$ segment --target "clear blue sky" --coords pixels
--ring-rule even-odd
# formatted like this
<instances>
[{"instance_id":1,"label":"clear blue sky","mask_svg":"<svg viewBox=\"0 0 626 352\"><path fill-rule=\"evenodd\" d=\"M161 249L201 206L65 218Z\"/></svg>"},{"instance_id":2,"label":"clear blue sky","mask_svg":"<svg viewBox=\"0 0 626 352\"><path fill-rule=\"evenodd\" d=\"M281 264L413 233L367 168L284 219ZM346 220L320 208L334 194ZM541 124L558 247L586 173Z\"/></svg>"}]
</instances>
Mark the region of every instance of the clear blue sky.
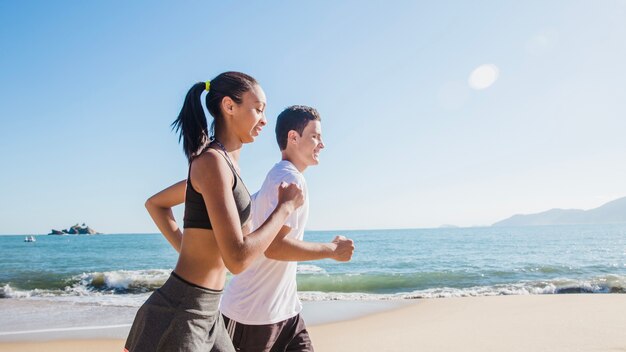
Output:
<instances>
[{"instance_id":1,"label":"clear blue sky","mask_svg":"<svg viewBox=\"0 0 626 352\"><path fill-rule=\"evenodd\" d=\"M272 133L276 115L289 104L313 105L321 112L326 145L320 165L306 171L311 201L310 229L352 229L487 225L516 213L532 213L555 207L587 209L626 195L626 21L626 1L574 1L526 1L365 2L361 1L171 2L2 1L0 9L0 233L43 233L82 221L103 232L157 232L142 205L146 197L187 175L186 160L169 125L178 113L188 87L230 69L249 73L260 81L268 98L269 128L242 153L243 177L250 189L259 189L266 172L280 156ZM485 90L473 90L467 83L471 72L482 64L494 64L500 72L497 81Z\"/></svg>"}]
</instances>

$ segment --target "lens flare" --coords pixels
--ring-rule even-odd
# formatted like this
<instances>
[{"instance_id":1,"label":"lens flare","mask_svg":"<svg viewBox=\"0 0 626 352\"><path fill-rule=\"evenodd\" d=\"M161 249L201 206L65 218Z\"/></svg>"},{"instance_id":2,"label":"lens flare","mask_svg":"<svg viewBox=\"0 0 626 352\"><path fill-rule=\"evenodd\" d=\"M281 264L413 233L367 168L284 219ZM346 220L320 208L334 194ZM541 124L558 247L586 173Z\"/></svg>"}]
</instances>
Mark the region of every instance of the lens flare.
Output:
<instances>
[{"instance_id":1,"label":"lens flare","mask_svg":"<svg viewBox=\"0 0 626 352\"><path fill-rule=\"evenodd\" d=\"M493 64L483 64L474 69L470 75L468 79L468 83L471 88L478 90L482 90L487 88L494 84L497 79L499 75L499 71L498 67Z\"/></svg>"}]
</instances>

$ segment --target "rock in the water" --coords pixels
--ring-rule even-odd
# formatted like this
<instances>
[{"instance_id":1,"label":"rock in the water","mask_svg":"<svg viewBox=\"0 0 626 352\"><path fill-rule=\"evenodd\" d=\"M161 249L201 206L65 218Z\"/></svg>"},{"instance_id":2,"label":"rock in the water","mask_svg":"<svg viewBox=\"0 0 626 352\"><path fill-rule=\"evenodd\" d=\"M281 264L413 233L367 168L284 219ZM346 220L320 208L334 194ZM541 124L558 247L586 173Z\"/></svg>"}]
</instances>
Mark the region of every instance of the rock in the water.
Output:
<instances>
[{"instance_id":1,"label":"rock in the water","mask_svg":"<svg viewBox=\"0 0 626 352\"><path fill-rule=\"evenodd\" d=\"M75 234L87 234L89 235L100 234L100 233L83 223L82 227L78 224L77 224L73 226L68 229L61 230L61 231L53 229L49 235L54 235Z\"/></svg>"}]
</instances>

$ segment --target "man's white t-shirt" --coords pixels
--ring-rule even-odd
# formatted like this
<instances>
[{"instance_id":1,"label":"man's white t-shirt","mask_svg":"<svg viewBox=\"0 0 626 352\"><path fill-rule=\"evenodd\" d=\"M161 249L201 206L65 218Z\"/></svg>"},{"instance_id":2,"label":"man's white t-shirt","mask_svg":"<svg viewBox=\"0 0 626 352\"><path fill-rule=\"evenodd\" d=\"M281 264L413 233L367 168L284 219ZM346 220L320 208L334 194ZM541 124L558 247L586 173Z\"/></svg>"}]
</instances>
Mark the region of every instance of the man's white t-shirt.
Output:
<instances>
[{"instance_id":1,"label":"man's white t-shirt","mask_svg":"<svg viewBox=\"0 0 626 352\"><path fill-rule=\"evenodd\" d=\"M252 265L243 272L234 276L224 290L221 301L220 309L223 314L232 320L249 325L260 325L276 323L293 317L300 313L302 306L297 294L296 272L297 268L297 262L276 261L261 255ZM303 240L304 229L308 216L308 193L304 177L290 161L282 160L269 171L261 188L252 198L252 229L254 230L261 226L275 209L278 202L278 188L281 182L296 183L303 191L305 200L303 205L291 214L284 224L292 229L286 237Z\"/></svg>"}]
</instances>

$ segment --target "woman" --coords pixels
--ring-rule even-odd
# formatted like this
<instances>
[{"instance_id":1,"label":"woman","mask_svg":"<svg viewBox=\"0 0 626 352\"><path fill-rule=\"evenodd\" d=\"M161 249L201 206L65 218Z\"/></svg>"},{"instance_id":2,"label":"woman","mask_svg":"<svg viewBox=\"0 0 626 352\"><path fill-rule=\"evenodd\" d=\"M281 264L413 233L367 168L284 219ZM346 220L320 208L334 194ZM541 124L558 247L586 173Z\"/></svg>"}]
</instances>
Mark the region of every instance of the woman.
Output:
<instances>
[{"instance_id":1,"label":"woman","mask_svg":"<svg viewBox=\"0 0 626 352\"><path fill-rule=\"evenodd\" d=\"M243 228L250 216L251 198L239 175L238 168L239 155L243 144L252 142L267 122L264 115L266 103L264 92L254 78L239 72L224 72L209 82L195 84L188 92L182 109L173 126L179 131L185 153L189 161L189 172L186 184L180 183L162 192L158 197L164 204L155 207L149 200L146 205L162 233L180 253L175 269L164 285L152 294L138 312L124 347L130 352L151 351L234 351L218 310L219 299L224 286L227 268L233 274L240 273L267 249L289 215L303 203L303 193L295 184L279 186L279 204L266 222L255 231L245 236ZM185 197L184 234L179 230L168 206L181 203L181 187L186 187ZM214 138L209 138L209 130L200 99L206 89L206 108L214 119L211 126L214 131ZM167 212L167 217L154 215L159 211Z\"/></svg>"}]
</instances>

